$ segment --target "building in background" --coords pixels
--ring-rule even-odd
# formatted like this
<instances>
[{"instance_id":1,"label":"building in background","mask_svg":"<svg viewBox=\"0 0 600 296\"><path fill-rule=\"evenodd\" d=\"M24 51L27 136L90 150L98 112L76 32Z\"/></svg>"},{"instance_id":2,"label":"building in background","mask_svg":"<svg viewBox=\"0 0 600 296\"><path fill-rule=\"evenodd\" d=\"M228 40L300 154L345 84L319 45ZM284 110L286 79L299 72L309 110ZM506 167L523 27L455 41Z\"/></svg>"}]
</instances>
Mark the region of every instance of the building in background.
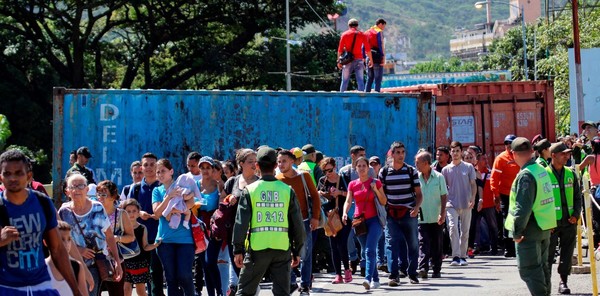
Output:
<instances>
[{"instance_id":1,"label":"building in background","mask_svg":"<svg viewBox=\"0 0 600 296\"><path fill-rule=\"evenodd\" d=\"M511 0L509 5L500 3L492 6L490 0L488 0L487 9L487 22L482 24L476 24L474 29L460 29L455 31L454 36L450 41L450 46L451 56L459 57L464 60L477 60L479 56L486 53L488 48L494 39L503 37L508 30L516 26L520 25L521 20L520 13L520 7L523 7L525 23L535 23L541 15L541 0ZM499 7L501 6L508 7L510 13L508 19L504 20L498 20L492 21L491 14L492 7Z\"/></svg>"}]
</instances>

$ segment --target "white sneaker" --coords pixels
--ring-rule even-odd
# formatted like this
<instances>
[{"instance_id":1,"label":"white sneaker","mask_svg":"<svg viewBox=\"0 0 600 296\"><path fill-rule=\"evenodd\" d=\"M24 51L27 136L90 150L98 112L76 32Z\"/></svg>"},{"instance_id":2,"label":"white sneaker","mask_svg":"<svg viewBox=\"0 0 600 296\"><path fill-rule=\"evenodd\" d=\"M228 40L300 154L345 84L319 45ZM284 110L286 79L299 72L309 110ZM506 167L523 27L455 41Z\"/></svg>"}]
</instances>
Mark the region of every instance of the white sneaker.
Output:
<instances>
[{"instance_id":1,"label":"white sneaker","mask_svg":"<svg viewBox=\"0 0 600 296\"><path fill-rule=\"evenodd\" d=\"M369 281L365 280L362 282L362 284L365 289L366 290L370 290L370 285Z\"/></svg>"},{"instance_id":2,"label":"white sneaker","mask_svg":"<svg viewBox=\"0 0 600 296\"><path fill-rule=\"evenodd\" d=\"M467 266L468 264L466 260L467 259L461 258L460 259L460 266Z\"/></svg>"},{"instance_id":3,"label":"white sneaker","mask_svg":"<svg viewBox=\"0 0 600 296\"><path fill-rule=\"evenodd\" d=\"M372 289L377 289L381 287L381 286L380 282L371 282L370 285Z\"/></svg>"}]
</instances>

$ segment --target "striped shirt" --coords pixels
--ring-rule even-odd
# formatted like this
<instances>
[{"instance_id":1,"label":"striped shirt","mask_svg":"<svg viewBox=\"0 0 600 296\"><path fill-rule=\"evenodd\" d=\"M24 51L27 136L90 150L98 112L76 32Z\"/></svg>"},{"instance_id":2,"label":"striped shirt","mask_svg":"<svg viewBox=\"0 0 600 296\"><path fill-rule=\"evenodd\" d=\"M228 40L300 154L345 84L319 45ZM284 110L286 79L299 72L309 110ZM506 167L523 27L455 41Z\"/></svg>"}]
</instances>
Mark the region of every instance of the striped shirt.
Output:
<instances>
[{"instance_id":1,"label":"striped shirt","mask_svg":"<svg viewBox=\"0 0 600 296\"><path fill-rule=\"evenodd\" d=\"M412 208L416 205L414 187L420 187L420 184L417 171L415 168L405 163L402 168L396 170L391 166L384 166L379 173L379 178L383 184L385 194L387 195L388 200L388 204L395 206L402 206Z\"/></svg>"}]
</instances>

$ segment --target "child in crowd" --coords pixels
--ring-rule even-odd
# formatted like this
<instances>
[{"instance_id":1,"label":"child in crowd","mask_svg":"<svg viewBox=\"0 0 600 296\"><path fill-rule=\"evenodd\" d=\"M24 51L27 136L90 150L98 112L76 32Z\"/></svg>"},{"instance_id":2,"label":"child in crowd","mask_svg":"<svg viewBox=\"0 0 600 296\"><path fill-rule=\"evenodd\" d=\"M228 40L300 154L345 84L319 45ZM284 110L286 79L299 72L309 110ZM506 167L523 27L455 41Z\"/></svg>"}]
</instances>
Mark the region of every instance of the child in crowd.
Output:
<instances>
[{"instance_id":1,"label":"child in crowd","mask_svg":"<svg viewBox=\"0 0 600 296\"><path fill-rule=\"evenodd\" d=\"M154 244L148 244L147 233L146 227L138 222L137 220L140 216L141 207L137 200L131 198L125 200L122 204L122 208L126 211L132 225L137 242L140 247L140 254L130 259L125 259L123 264L125 275L125 282L124 287L126 296L131 296L134 283L136 288L136 292L138 296L147 296L145 284L146 283L151 281L149 266L150 268L150 251L154 250L160 245L161 241L157 240Z\"/></svg>"},{"instance_id":2,"label":"child in crowd","mask_svg":"<svg viewBox=\"0 0 600 296\"><path fill-rule=\"evenodd\" d=\"M51 279L52 287L58 291L61 296L67 295L73 295L71 289L62 275L53 262L50 256L46 258L46 263ZM70 257L71 264L75 274L81 294L87 296L88 292L86 285L84 267L82 263ZM58 220L58 229L63 243L67 251L70 251L72 241L70 232L71 228L68 223Z\"/></svg>"},{"instance_id":3,"label":"child in crowd","mask_svg":"<svg viewBox=\"0 0 600 296\"><path fill-rule=\"evenodd\" d=\"M172 214L169 220L169 226L173 229L177 229L181 221L181 216L183 213L184 217L183 226L188 229L190 228L189 223L191 215L191 211L188 210L183 197L191 193L194 193L194 196L201 196L197 186L196 182L192 176L188 174L181 174L176 180L173 184L173 188L170 190L175 190L178 188L182 188L181 195L175 197L170 200L165 210L163 211L162 215L166 218L173 209L178 209L181 213L176 213Z\"/></svg>"}]
</instances>

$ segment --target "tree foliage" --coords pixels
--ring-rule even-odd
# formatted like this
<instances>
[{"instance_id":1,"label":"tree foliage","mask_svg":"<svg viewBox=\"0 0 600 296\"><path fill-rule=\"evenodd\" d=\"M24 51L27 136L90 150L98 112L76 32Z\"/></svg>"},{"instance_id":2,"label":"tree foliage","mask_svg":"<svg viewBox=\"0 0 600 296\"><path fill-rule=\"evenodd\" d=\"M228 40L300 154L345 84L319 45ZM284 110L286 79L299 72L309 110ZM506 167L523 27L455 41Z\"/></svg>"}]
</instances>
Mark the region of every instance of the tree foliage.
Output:
<instances>
[{"instance_id":1,"label":"tree foliage","mask_svg":"<svg viewBox=\"0 0 600 296\"><path fill-rule=\"evenodd\" d=\"M411 74L422 73L436 73L459 72L464 72L475 71L479 70L478 64L474 62L466 62L456 57L448 58L439 57L426 62L419 63L414 66L410 71Z\"/></svg>"},{"instance_id":2,"label":"tree foliage","mask_svg":"<svg viewBox=\"0 0 600 296\"><path fill-rule=\"evenodd\" d=\"M568 49L573 47L573 34L571 14L565 13L558 18L551 22L541 21L533 25L528 25L526 29L527 43L527 56L528 64L527 79L532 80L536 77L540 80L554 80L554 89L557 133L568 134L570 130L569 74ZM513 80L522 80L524 71L522 34L521 27L515 27L508 31L504 37L493 42L489 49L489 54L481 58L480 63L483 70L492 70L507 69L511 70ZM584 14L580 14L579 24L580 28L581 48L591 48L600 46L600 10L596 9Z\"/></svg>"}]
</instances>

